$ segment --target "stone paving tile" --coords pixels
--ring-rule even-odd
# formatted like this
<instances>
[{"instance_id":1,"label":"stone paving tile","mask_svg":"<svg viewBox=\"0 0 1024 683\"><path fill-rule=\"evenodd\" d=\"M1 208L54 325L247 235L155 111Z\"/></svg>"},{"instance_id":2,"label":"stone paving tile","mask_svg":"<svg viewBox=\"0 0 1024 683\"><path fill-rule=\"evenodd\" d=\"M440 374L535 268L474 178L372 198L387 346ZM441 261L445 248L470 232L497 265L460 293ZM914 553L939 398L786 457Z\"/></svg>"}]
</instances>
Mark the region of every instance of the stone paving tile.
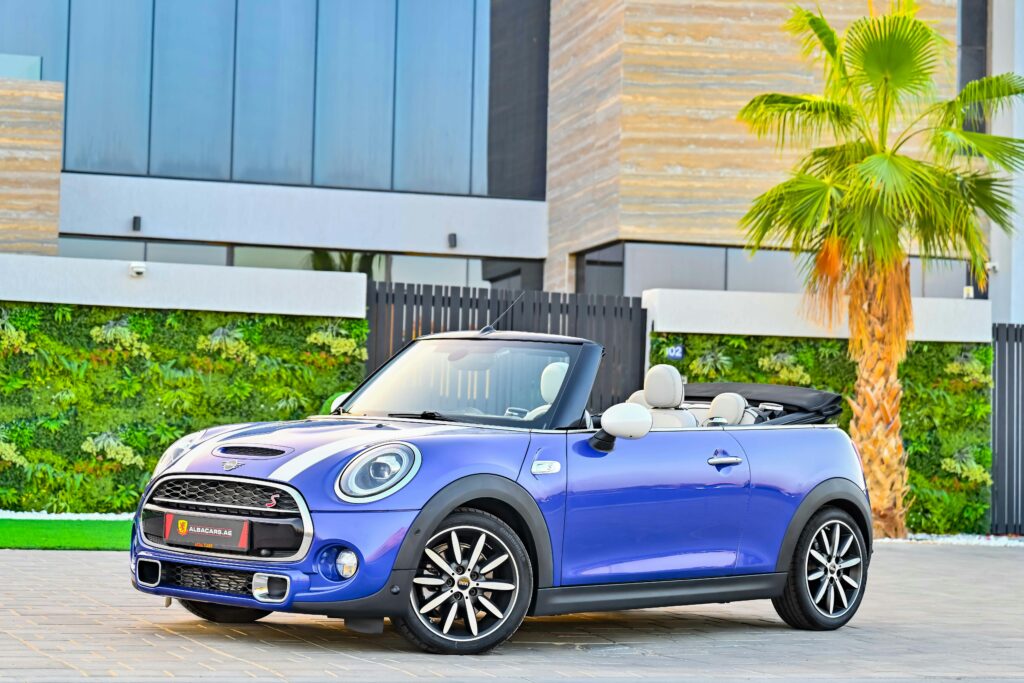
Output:
<instances>
[{"instance_id":1,"label":"stone paving tile","mask_svg":"<svg viewBox=\"0 0 1024 683\"><path fill-rule=\"evenodd\" d=\"M879 544L873 562L866 597L860 613L848 627L832 633L800 632L783 625L767 601L530 619L510 643L483 657L428 656L411 649L389 628L379 637L348 632L336 619L277 614L255 625L213 625L197 619L176 605L164 610L161 600L134 591L128 582L126 553L42 551L0 551L0 680L35 681L99 680L330 681L404 681L424 679L530 681L587 680L613 681L658 680L840 679L897 680L911 678L1024 679L1024 549L890 544Z\"/></svg>"}]
</instances>

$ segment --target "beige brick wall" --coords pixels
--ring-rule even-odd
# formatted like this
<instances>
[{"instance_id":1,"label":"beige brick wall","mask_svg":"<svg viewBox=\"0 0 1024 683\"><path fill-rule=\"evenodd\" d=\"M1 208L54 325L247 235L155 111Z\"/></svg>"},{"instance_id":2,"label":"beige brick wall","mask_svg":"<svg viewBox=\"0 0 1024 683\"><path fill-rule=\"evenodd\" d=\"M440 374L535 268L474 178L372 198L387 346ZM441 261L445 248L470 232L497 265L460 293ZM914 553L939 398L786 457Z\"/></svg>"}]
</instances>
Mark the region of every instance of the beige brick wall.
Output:
<instances>
[{"instance_id":1,"label":"beige brick wall","mask_svg":"<svg viewBox=\"0 0 1024 683\"><path fill-rule=\"evenodd\" d=\"M798 43L780 29L789 14L790 0L624 0L598 3L552 0L548 175L548 194L551 256L546 270L546 285L572 290L571 254L616 240L735 245L744 243L738 222L754 197L784 177L795 156L780 154L769 141L759 142L735 119L739 110L752 96L765 92L815 92L821 75L801 58ZM951 60L955 59L957 0L924 0L920 16L936 23L951 42ZM864 0L832 0L821 5L837 30L868 11ZM606 12L583 11L598 4L615 6ZM950 63L948 85L956 71Z\"/></svg>"},{"instance_id":2,"label":"beige brick wall","mask_svg":"<svg viewBox=\"0 0 1024 683\"><path fill-rule=\"evenodd\" d=\"M0 252L56 254L57 246L63 119L63 84L53 82L0 79Z\"/></svg>"}]
</instances>

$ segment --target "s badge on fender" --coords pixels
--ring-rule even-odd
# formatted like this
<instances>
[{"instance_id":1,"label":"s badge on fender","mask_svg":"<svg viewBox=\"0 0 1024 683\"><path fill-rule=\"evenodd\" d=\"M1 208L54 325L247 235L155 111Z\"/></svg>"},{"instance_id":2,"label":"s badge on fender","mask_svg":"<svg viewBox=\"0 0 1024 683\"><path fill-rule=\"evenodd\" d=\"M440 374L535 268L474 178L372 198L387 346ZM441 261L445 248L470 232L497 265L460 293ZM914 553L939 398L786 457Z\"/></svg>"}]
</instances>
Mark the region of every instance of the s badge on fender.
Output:
<instances>
[{"instance_id":1,"label":"s badge on fender","mask_svg":"<svg viewBox=\"0 0 1024 683\"><path fill-rule=\"evenodd\" d=\"M222 467L224 471L231 471L240 467L245 463L240 462L236 460L230 460L223 463Z\"/></svg>"}]
</instances>

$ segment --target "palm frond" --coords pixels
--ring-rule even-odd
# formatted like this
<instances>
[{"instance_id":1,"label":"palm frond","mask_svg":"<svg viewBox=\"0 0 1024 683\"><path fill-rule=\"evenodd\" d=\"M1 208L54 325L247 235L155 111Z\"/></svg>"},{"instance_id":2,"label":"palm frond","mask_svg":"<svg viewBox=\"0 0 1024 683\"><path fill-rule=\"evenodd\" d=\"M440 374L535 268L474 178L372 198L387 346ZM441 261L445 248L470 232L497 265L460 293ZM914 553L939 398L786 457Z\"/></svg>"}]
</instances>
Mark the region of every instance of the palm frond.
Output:
<instances>
[{"instance_id":1,"label":"palm frond","mask_svg":"<svg viewBox=\"0 0 1024 683\"><path fill-rule=\"evenodd\" d=\"M935 191L934 179L927 164L906 156L890 152L869 155L855 167L861 181L850 194L852 204L862 201L866 203L878 202L888 215L898 223L918 207L928 202L930 194Z\"/></svg>"},{"instance_id":2,"label":"palm frond","mask_svg":"<svg viewBox=\"0 0 1024 683\"><path fill-rule=\"evenodd\" d=\"M850 105L810 95L794 95L775 93L769 93L755 97L743 107L738 116L759 137L773 136L781 148L790 138L799 141L813 141L819 139L824 131L839 136L855 128L858 118L857 110Z\"/></svg>"},{"instance_id":3,"label":"palm frond","mask_svg":"<svg viewBox=\"0 0 1024 683\"><path fill-rule=\"evenodd\" d=\"M755 199L751 208L741 220L741 225L746 231L750 248L755 251L769 241L779 241L787 243L793 251L799 252L814 248L832 219L833 209L841 199L843 193L833 183L811 174L797 173L787 180L777 185Z\"/></svg>"},{"instance_id":4,"label":"palm frond","mask_svg":"<svg viewBox=\"0 0 1024 683\"><path fill-rule=\"evenodd\" d=\"M845 68L842 59L840 40L836 32L820 12L816 13L798 6L792 6L791 15L784 25L785 30L801 41L801 50L804 57L810 59L820 59L823 64L826 86L832 94L838 95L846 81Z\"/></svg>"},{"instance_id":5,"label":"palm frond","mask_svg":"<svg viewBox=\"0 0 1024 683\"><path fill-rule=\"evenodd\" d=\"M956 97L939 105L939 127L948 128L962 128L966 123L978 127L984 123L985 118L989 118L1011 106L1014 101L1024 97L1024 76L1011 73L1005 73L975 80L967 83Z\"/></svg>"},{"instance_id":6,"label":"palm frond","mask_svg":"<svg viewBox=\"0 0 1024 683\"><path fill-rule=\"evenodd\" d=\"M838 176L852 166L856 165L875 152L874 147L868 142L861 140L857 140L835 145L815 148L801 160L798 168L799 172L825 176Z\"/></svg>"},{"instance_id":7,"label":"palm frond","mask_svg":"<svg viewBox=\"0 0 1024 683\"><path fill-rule=\"evenodd\" d=\"M1020 139L964 130L957 128L940 128L932 133L929 143L933 151L940 160L948 163L957 155L966 155L980 157L997 168L1012 172L1024 170L1024 140Z\"/></svg>"},{"instance_id":8,"label":"palm frond","mask_svg":"<svg viewBox=\"0 0 1024 683\"><path fill-rule=\"evenodd\" d=\"M931 26L908 13L895 13L860 19L851 24L846 33L843 44L843 57L851 83L861 91L870 105L876 109L890 106L898 110L902 109L908 101L924 98L934 92L934 77L944 39Z\"/></svg>"}]
</instances>

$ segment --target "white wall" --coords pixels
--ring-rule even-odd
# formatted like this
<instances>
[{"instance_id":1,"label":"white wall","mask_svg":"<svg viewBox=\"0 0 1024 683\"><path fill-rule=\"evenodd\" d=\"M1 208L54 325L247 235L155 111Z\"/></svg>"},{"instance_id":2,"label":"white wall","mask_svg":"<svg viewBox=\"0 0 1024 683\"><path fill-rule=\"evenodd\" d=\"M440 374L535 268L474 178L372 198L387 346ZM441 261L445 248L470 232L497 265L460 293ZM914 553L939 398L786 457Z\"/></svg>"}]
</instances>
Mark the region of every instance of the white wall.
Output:
<instances>
[{"instance_id":1,"label":"white wall","mask_svg":"<svg viewBox=\"0 0 1024 683\"><path fill-rule=\"evenodd\" d=\"M66 173L61 176L60 227L61 233L370 251L391 251L540 259L547 255L547 210L545 202L534 201L237 183ZM132 216L142 217L142 233L131 232ZM447 235L457 233L457 248L449 248Z\"/></svg>"},{"instance_id":2,"label":"white wall","mask_svg":"<svg viewBox=\"0 0 1024 683\"><path fill-rule=\"evenodd\" d=\"M643 305L648 311L648 319L653 331L740 335L831 338L847 338L850 332L844 323L830 330L810 320L805 313L803 294L725 291L653 289L643 292ZM992 342L992 310L990 301L975 299L913 298L915 328L911 339L933 341Z\"/></svg>"},{"instance_id":3,"label":"white wall","mask_svg":"<svg viewBox=\"0 0 1024 683\"><path fill-rule=\"evenodd\" d=\"M134 278L130 273L130 262L122 261L8 254L0 254L0 300L160 309L178 309L359 318L365 318L366 278L363 274L332 272L195 265L146 262L144 275Z\"/></svg>"},{"instance_id":4,"label":"white wall","mask_svg":"<svg viewBox=\"0 0 1024 683\"><path fill-rule=\"evenodd\" d=\"M990 244L991 259L999 269L990 276L990 297L993 307L993 317L996 322L1024 324L1024 174L1019 173L1014 176L1015 234L1011 238L997 228L993 229ZM990 4L990 53L991 73L998 74L1007 72L1024 73L1024 3L999 0ZM1017 103L1013 108L998 115L992 121L992 133L1011 137L1024 137L1024 105Z\"/></svg>"}]
</instances>

